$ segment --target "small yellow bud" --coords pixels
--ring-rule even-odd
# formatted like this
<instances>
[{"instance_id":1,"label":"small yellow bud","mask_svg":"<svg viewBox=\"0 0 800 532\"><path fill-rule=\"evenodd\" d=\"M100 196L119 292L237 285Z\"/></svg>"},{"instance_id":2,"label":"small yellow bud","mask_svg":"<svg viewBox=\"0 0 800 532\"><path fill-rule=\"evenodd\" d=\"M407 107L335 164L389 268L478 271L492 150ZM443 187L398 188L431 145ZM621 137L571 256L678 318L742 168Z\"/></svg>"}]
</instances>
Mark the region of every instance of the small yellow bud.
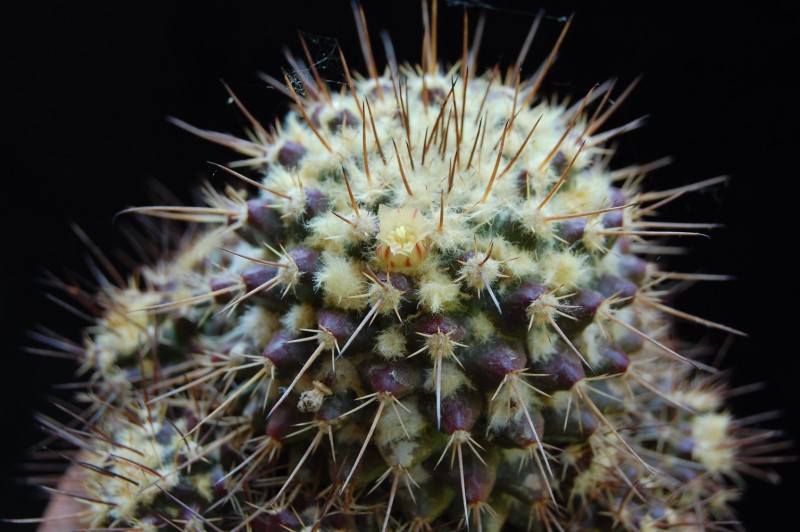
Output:
<instances>
[{"instance_id":1,"label":"small yellow bud","mask_svg":"<svg viewBox=\"0 0 800 532\"><path fill-rule=\"evenodd\" d=\"M381 204L378 209L378 216L380 228L378 235L379 244L376 250L376 255L380 263L393 269L407 269L414 268L424 260L428 253L428 247L427 238L431 231L431 226L417 208L406 207L391 208Z\"/></svg>"}]
</instances>

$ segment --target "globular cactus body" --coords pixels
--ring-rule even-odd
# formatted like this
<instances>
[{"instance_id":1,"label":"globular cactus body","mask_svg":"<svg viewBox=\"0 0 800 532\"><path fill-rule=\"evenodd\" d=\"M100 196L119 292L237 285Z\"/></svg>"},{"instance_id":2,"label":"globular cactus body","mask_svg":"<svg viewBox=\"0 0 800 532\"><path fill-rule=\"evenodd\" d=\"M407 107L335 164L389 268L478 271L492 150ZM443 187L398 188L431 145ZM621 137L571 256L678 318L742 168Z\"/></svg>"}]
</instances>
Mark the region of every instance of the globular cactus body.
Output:
<instances>
[{"instance_id":1,"label":"globular cactus body","mask_svg":"<svg viewBox=\"0 0 800 532\"><path fill-rule=\"evenodd\" d=\"M50 428L81 449L84 502L93 509L86 526L241 530L447 528L632 528L697 527L730 517L741 448L767 439L767 434L741 428L723 408L723 392L710 367L683 353L668 323L677 317L736 335L739 331L675 310L663 302L664 287L672 278L685 279L642 259L654 238L697 236L693 228L650 219L662 203L721 181L714 179L665 191L641 192L642 167L611 171L606 142L640 125L638 120L610 130L603 127L622 99L608 83L592 89L572 103L547 98L539 91L559 44L531 80L515 70L479 72L474 48L448 71L437 60L431 33L427 30L423 66L389 64L381 74L365 45L369 76L348 78L342 92L331 91L312 68L276 84L295 104L281 123L268 132L231 93L251 124L246 139L180 125L241 154L235 165L215 166L235 182L221 191L207 187L205 207L134 207L130 212L196 224L177 248L122 287L105 286L97 299L104 313L86 333L84 368L92 374L91 425L82 432L48 423ZM364 20L356 9L359 32L367 36Z\"/></svg>"}]
</instances>

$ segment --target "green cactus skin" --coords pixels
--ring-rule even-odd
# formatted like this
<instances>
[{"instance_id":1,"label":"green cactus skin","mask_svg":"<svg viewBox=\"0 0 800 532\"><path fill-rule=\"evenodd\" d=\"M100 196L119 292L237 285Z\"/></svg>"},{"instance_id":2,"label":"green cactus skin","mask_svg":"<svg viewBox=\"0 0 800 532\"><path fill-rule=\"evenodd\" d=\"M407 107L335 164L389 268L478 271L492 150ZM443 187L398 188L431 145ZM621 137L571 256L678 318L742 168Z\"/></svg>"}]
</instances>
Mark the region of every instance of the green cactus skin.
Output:
<instances>
[{"instance_id":1,"label":"green cactus skin","mask_svg":"<svg viewBox=\"0 0 800 532\"><path fill-rule=\"evenodd\" d=\"M83 368L96 386L80 400L90 403L91 428L80 433L42 420L54 432L83 449L85 502L93 511L87 526L155 528L173 523L185 529L303 529L387 529L467 526L494 531L502 526L539 529L607 527L646 529L729 521L737 491L730 484L746 468L739 456L770 436L741 425L724 410L724 391L710 367L690 357L672 334L670 320L681 317L736 335L739 331L686 315L660 302L670 281L694 276L667 272L644 260L656 237L697 229L660 225L649 206L723 181L717 178L669 191L642 191L638 183L647 168L611 169L607 141L637 126L638 121L609 132L602 125L625 91L603 85L571 102L539 94L539 77L520 79L512 71L483 72L467 61L448 68L430 56L424 67L402 66L356 77L342 95L325 89L310 75L283 85L296 105L274 131L252 119L246 138L205 132L178 120L177 125L234 149L240 156L234 164L214 167L234 178L225 190L206 189L205 207L135 207L128 212L192 223L178 247L121 286L104 284L95 299L104 311L85 336Z\"/></svg>"}]
</instances>

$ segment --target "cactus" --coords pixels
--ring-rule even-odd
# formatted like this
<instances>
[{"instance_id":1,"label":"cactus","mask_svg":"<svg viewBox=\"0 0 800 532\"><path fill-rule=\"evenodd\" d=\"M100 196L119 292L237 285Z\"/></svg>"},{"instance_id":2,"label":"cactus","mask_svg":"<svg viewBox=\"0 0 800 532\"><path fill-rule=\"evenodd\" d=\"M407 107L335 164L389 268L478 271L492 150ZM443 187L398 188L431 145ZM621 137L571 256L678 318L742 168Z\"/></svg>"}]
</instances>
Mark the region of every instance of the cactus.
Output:
<instances>
[{"instance_id":1,"label":"cactus","mask_svg":"<svg viewBox=\"0 0 800 532\"><path fill-rule=\"evenodd\" d=\"M233 183L222 189L204 187L205 206L136 206L125 213L186 222L177 246L121 284L104 282L89 304L99 313L79 351L92 384L80 430L41 417L44 427L79 448L88 527L179 527L189 529L413 529L469 527L478 529L701 526L731 520L736 490L729 484L750 468L744 457L772 436L738 423L725 409L725 390L714 370L673 337L672 319L686 320L738 336L739 331L667 306L663 290L674 280L718 280L717 276L669 272L644 259L662 237L692 238L707 228L654 220L657 209L677 197L723 182L720 177L662 191L644 191L638 186L648 166L610 169L608 141L640 125L638 120L610 130L603 127L629 91L603 83L570 102L541 94L541 85L570 22L538 72L527 80L514 68L481 72L472 46L452 68L438 62L431 13L420 67L398 66L391 55L382 73L366 44L367 76L347 75L344 91L331 91L312 68L270 82L293 102L292 111L273 129L263 127L231 90L230 97L249 122L247 135L238 137L207 131L176 119L177 125L237 152L234 164L212 166ZM365 43L370 41L361 10L355 20Z\"/></svg>"}]
</instances>

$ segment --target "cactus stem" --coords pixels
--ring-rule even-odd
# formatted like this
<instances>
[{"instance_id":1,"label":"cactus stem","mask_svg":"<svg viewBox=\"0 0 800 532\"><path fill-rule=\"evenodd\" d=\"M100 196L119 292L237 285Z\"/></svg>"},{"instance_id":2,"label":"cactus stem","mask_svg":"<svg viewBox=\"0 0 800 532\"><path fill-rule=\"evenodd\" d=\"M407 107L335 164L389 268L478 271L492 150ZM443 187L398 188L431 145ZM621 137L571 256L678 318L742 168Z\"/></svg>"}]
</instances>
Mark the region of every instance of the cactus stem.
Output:
<instances>
[{"instance_id":1,"label":"cactus stem","mask_svg":"<svg viewBox=\"0 0 800 532\"><path fill-rule=\"evenodd\" d=\"M508 68L475 69L485 18L479 17L472 37L466 8L458 44L461 60L448 66L437 58L438 0L423 0L422 64L399 67L388 33L381 33L387 63L379 72L360 1L350 0L368 73L351 73L340 46L314 57L313 43L301 35L302 53L284 52L291 69L279 77L260 76L288 97L284 119L260 123L225 82L223 88L244 119L244 139L203 130L174 119L177 126L238 152L234 163L206 165L208 172L230 183L218 189L204 183L202 206L143 206L124 209L145 227L125 235L145 261L125 279L81 231L97 296L83 281L46 280L86 309L53 300L90 323L79 343L41 328L33 352L76 360L89 375L89 385L66 384L88 406L71 408L55 401L69 422L37 417L47 433L77 449L78 456L48 450L42 455L65 459L82 478L75 488L61 481L54 497L95 507L70 528L103 529L346 530L523 529L535 530L701 528L730 524L742 473L776 479L755 469L786 461L778 432L753 427L773 414L737 419L725 409L729 398L752 389L728 388L702 344L691 351L673 339L674 322L689 321L731 341L742 331L674 308L668 298L682 282L729 280L729 276L668 272L653 255L685 253L659 237L700 236L718 224L660 220L661 211L682 195L725 182L725 176L653 192L640 192L645 174L667 163L668 158L611 172L614 146L602 144L645 123L643 118L610 124L640 78L618 94L615 78L579 90L585 95L548 98L539 93L573 20L535 13L524 43ZM559 36L531 77L523 78L537 30L553 23ZM338 52L344 82L327 84L322 67Z\"/></svg>"}]
</instances>

